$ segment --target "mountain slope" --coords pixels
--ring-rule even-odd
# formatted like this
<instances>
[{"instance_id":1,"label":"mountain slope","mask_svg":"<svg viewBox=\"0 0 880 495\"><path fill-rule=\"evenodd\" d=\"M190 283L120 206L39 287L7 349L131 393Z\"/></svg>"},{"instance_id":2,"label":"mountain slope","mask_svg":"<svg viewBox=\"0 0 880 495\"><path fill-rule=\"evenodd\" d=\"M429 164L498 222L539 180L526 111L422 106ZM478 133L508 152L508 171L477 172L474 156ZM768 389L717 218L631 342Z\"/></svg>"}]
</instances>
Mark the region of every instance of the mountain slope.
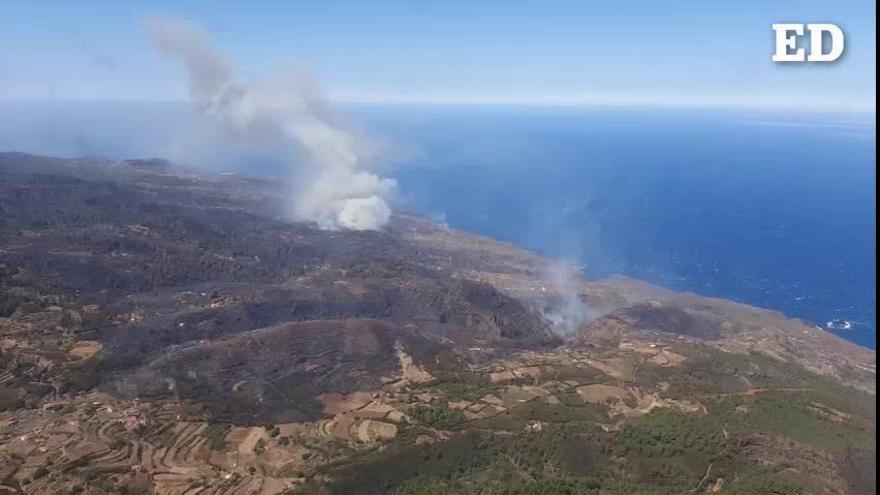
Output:
<instances>
[{"instance_id":1,"label":"mountain slope","mask_svg":"<svg viewBox=\"0 0 880 495\"><path fill-rule=\"evenodd\" d=\"M207 492L396 493L874 493L875 353L777 313L728 301L673 292L629 278L585 281L548 260L502 243L443 227L402 212L381 232L325 231L285 220L286 191L276 182L232 175L209 175L157 160L101 161L1 153L0 158L0 450L0 489L18 493L151 491L157 493Z\"/></svg>"}]
</instances>

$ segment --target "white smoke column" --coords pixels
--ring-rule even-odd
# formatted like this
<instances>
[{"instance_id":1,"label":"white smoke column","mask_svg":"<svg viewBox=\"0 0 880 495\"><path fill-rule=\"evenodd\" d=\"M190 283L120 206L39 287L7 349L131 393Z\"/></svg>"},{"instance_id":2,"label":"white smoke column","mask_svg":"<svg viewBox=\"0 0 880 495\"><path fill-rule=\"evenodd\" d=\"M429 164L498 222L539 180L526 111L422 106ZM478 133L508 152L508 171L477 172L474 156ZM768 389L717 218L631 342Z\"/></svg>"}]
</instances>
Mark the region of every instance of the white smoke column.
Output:
<instances>
[{"instance_id":1,"label":"white smoke column","mask_svg":"<svg viewBox=\"0 0 880 495\"><path fill-rule=\"evenodd\" d=\"M573 264L566 262L557 262L548 267L545 274L545 280L550 283L551 287L557 294L558 298L549 309L545 309L544 316L551 324L555 332L564 336L569 336L574 334L589 322L593 320L598 316L598 312L585 303L580 297L579 288L581 275Z\"/></svg>"},{"instance_id":2,"label":"white smoke column","mask_svg":"<svg viewBox=\"0 0 880 495\"><path fill-rule=\"evenodd\" d=\"M293 200L293 215L296 220L315 222L320 228L333 230L341 228L360 230L380 229L389 219L391 211L387 201L396 188L395 180L380 177L367 168L372 149L370 143L332 120L327 113L325 105L314 91L300 83L284 81L256 86L246 86L235 81L230 63L212 47L206 34L197 27L178 20L153 19L147 24L154 42L161 51L182 61L188 73L191 99L200 111L240 137L259 143L290 142L306 157L305 164L298 163L293 156L285 157L295 173L297 186Z\"/></svg>"}]
</instances>

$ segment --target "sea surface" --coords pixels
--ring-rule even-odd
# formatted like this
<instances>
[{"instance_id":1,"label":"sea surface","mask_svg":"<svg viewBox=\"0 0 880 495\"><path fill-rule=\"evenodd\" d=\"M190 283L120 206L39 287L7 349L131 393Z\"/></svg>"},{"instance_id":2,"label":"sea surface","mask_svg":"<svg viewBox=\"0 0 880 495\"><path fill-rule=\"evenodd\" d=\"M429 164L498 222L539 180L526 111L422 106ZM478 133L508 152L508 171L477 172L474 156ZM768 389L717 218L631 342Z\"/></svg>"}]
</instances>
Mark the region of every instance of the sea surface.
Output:
<instances>
[{"instance_id":1,"label":"sea surface","mask_svg":"<svg viewBox=\"0 0 880 495\"><path fill-rule=\"evenodd\" d=\"M495 106L348 106L342 109L353 124L392 143L396 164L387 172L399 181L398 207L432 216L437 221L581 264L588 279L624 274L670 287L774 309L825 328L859 344L876 349L876 166L875 115L766 111L648 108L575 108ZM224 153L186 155L191 145L178 142L184 128L200 126L185 106L177 104L0 103L0 149L70 156L192 156L199 166L272 174L271 160L245 163ZM197 131L201 149L210 148L211 132Z\"/></svg>"}]
</instances>

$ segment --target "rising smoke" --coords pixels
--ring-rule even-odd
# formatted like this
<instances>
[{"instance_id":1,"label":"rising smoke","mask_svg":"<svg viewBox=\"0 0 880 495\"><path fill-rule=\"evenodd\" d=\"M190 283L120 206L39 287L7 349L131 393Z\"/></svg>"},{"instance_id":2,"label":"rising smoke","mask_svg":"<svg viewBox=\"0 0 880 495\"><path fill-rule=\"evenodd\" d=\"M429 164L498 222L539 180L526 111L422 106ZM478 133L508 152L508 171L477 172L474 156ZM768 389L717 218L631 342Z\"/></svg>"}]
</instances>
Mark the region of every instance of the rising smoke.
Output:
<instances>
[{"instance_id":1,"label":"rising smoke","mask_svg":"<svg viewBox=\"0 0 880 495\"><path fill-rule=\"evenodd\" d=\"M376 230L388 222L391 211L387 201L397 186L393 179L383 178L369 168L376 150L372 142L346 128L331 117L324 103L313 88L294 80L278 80L263 84L245 85L235 80L233 67L210 43L207 35L198 27L178 20L153 19L147 24L155 45L163 52L182 61L188 73L190 96L198 111L238 137L259 146L264 145L285 151L282 161L290 166L294 185L292 204L292 213L295 220L314 222L322 229Z\"/></svg>"},{"instance_id":2,"label":"rising smoke","mask_svg":"<svg viewBox=\"0 0 880 495\"><path fill-rule=\"evenodd\" d=\"M547 266L543 279L550 284L550 289L554 291L556 296L549 306L543 309L543 315L551 324L554 332L563 336L570 336L575 334L585 325L599 316L600 312L590 306L582 300L579 289L582 281L580 272L572 263L559 261Z\"/></svg>"}]
</instances>

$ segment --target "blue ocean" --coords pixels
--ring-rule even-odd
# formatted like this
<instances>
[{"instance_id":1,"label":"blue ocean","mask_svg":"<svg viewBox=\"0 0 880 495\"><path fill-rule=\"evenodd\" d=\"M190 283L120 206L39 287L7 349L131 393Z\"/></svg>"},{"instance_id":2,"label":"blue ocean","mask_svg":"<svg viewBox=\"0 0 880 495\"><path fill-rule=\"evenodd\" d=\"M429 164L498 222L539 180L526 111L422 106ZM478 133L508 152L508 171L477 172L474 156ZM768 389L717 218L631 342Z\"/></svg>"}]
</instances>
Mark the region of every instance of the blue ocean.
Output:
<instances>
[{"instance_id":1,"label":"blue ocean","mask_svg":"<svg viewBox=\"0 0 880 495\"><path fill-rule=\"evenodd\" d=\"M876 150L874 114L805 113L774 111L644 108L570 108L498 106L351 106L343 110L357 125L400 146L404 153L391 173L400 184L399 207L428 215L448 225L500 239L552 256L561 257L580 263L589 279L624 273L669 287L774 309L820 326L862 345L876 349ZM160 156L189 112L185 107L162 104L53 104L0 104L0 149L65 155Z\"/></svg>"}]
</instances>

